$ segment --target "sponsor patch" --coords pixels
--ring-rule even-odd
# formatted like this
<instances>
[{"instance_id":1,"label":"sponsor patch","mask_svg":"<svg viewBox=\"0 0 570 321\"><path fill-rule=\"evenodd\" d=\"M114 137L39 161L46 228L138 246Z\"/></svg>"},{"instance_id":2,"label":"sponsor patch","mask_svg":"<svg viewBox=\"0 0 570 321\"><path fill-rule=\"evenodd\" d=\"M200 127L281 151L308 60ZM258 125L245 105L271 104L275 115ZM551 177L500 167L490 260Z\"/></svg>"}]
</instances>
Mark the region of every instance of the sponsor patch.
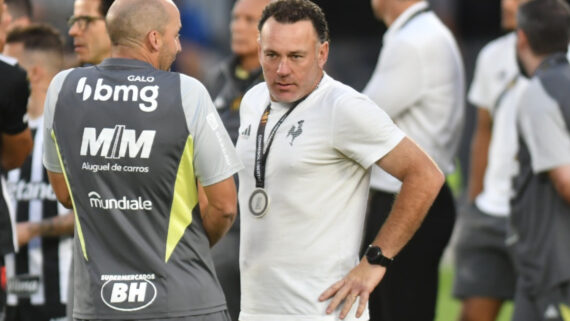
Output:
<instances>
[{"instance_id":1,"label":"sponsor patch","mask_svg":"<svg viewBox=\"0 0 570 321\"><path fill-rule=\"evenodd\" d=\"M40 287L40 277L37 275L20 275L8 279L7 284L7 293L21 297L29 297L34 294L37 293Z\"/></svg>"},{"instance_id":2,"label":"sponsor patch","mask_svg":"<svg viewBox=\"0 0 570 321\"><path fill-rule=\"evenodd\" d=\"M101 288L101 298L106 305L112 309L119 311L129 312L142 310L151 305L155 300L157 296L157 289L153 282L155 278L155 274L136 274L132 275L102 275L101 278L104 282Z\"/></svg>"}]
</instances>

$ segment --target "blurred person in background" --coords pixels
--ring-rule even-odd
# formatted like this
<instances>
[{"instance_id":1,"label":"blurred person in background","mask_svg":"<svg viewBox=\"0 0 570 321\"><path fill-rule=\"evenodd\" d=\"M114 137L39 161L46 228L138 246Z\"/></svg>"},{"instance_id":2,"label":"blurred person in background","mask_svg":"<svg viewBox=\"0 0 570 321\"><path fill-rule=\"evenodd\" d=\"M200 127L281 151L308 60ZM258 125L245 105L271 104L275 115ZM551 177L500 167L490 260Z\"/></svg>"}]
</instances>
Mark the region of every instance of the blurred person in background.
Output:
<instances>
[{"instance_id":1,"label":"blurred person in background","mask_svg":"<svg viewBox=\"0 0 570 321\"><path fill-rule=\"evenodd\" d=\"M524 75L531 78L521 97L517 112L517 126L519 141L518 157L520 169L513 182L515 191L511 204L511 214L507 240L513 251L518 274L513 320L520 321L552 320L561 321L570 321L570 232L570 115L570 101L567 96L570 85L570 67L567 56L570 33L570 6L562 0L535 0L522 3L518 9L516 39L517 57Z\"/></svg>"},{"instance_id":2,"label":"blurred person in background","mask_svg":"<svg viewBox=\"0 0 570 321\"><path fill-rule=\"evenodd\" d=\"M0 176L0 281L0 320L3 316L5 301L5 278L4 255L14 252L17 248L17 244L15 232L13 211L5 183L5 172L21 166L32 149L33 142L30 130L27 125L26 110L29 94L29 86L25 71L17 65L17 59L0 54ZM10 20L4 0L0 0L0 52L3 50L7 24Z\"/></svg>"},{"instance_id":3,"label":"blurred person in background","mask_svg":"<svg viewBox=\"0 0 570 321\"><path fill-rule=\"evenodd\" d=\"M420 145L435 161L446 175L453 172L455 155L460 142L464 116L464 67L457 44L451 33L430 9L426 0L371 0L371 6L376 17L384 21L388 28L383 37L383 46L375 69L363 93L369 97L392 118L397 126ZM410 241L394 259L392 267L388 270L384 279L370 296L370 314L373 321L434 320L438 288L439 265L443 252L449 241L455 220L455 200L447 182L443 187L421 226ZM377 168L373 168L370 201L368 207L366 230L362 251L374 238L378 229L382 226L400 191L401 181Z\"/></svg>"},{"instance_id":4,"label":"blurred person in background","mask_svg":"<svg viewBox=\"0 0 570 321\"><path fill-rule=\"evenodd\" d=\"M31 0L5 0L7 7L12 19L9 27L8 31L16 27L25 26L29 25L33 19L33 8Z\"/></svg>"},{"instance_id":5,"label":"blurred person in background","mask_svg":"<svg viewBox=\"0 0 570 321\"><path fill-rule=\"evenodd\" d=\"M502 0L502 28L511 32L491 42L482 49L477 60L474 77L468 96L469 102L477 107L477 119L471 146L469 186L468 191L468 207L460 217L457 233L458 237L455 253L455 274L453 295L463 301L459 321L492 321L496 319L505 300L512 300L515 290L516 274L512 255L505 244L510 207L509 202L512 195L512 177L518 169L517 154L516 108L520 95L527 83L525 78L521 77L517 66L515 49L516 35L513 31L516 27L516 13L520 0Z\"/></svg>"},{"instance_id":6,"label":"blurred person in background","mask_svg":"<svg viewBox=\"0 0 570 321\"><path fill-rule=\"evenodd\" d=\"M19 249L18 254L10 254L5 257L7 284L7 296L6 321L21 321L32 320L39 321L64 320L66 313L68 278L71 261L73 226L73 213L58 203L42 164L43 144L43 116L44 102L50 81L63 67L63 43L59 32L47 25L30 25L26 27L16 27L8 33L4 53L17 59L28 75L31 91L27 109L29 124L34 140L34 150L21 167L8 173L8 189L14 201Z\"/></svg>"},{"instance_id":7,"label":"blurred person in background","mask_svg":"<svg viewBox=\"0 0 570 321\"><path fill-rule=\"evenodd\" d=\"M80 65L90 64L98 64L111 55L111 42L106 28L105 19L106 14L114 0L75 0L73 12L73 16L69 18L68 24L70 29L68 33L73 39L74 50L77 55Z\"/></svg>"},{"instance_id":8,"label":"blurred person in background","mask_svg":"<svg viewBox=\"0 0 570 321\"><path fill-rule=\"evenodd\" d=\"M3 48L5 41L7 32L8 32L12 20L12 16L8 10L6 3L2 0L0 3L0 53Z\"/></svg>"},{"instance_id":9,"label":"blurred person in background","mask_svg":"<svg viewBox=\"0 0 570 321\"><path fill-rule=\"evenodd\" d=\"M220 64L208 78L206 84L212 98L224 125L234 144L236 144L240 122L239 109L242 98L246 91L259 82L264 81L258 55L258 39L259 33L257 27L263 8L271 1L267 0L238 0L234 5L232 12L230 26L232 55ZM239 243L240 231L239 213L236 221L226 236L212 250L213 257L217 274L225 294L231 319L237 321L240 309Z\"/></svg>"}]
</instances>

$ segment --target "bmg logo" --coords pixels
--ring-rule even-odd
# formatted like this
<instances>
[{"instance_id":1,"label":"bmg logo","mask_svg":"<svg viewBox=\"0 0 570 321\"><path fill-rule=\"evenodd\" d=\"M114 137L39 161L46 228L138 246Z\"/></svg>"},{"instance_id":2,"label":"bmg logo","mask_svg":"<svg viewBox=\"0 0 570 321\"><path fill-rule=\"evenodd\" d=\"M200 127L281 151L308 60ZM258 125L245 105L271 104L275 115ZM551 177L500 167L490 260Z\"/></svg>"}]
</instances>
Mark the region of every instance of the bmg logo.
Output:
<instances>
[{"instance_id":1,"label":"bmg logo","mask_svg":"<svg viewBox=\"0 0 570 321\"><path fill-rule=\"evenodd\" d=\"M151 112L157 109L157 100L159 92L159 86L155 85L151 86L145 86L139 89L139 87L133 84L127 85L115 85L113 86L103 83L103 79L99 78L96 83L94 91L91 85L87 84L87 77L83 77L78 80L76 91L77 94L81 94L84 102L92 97L94 101L107 101L111 100L116 102L121 101L125 102L130 101L137 102L140 100L144 101L138 105L141 111L146 112Z\"/></svg>"}]
</instances>

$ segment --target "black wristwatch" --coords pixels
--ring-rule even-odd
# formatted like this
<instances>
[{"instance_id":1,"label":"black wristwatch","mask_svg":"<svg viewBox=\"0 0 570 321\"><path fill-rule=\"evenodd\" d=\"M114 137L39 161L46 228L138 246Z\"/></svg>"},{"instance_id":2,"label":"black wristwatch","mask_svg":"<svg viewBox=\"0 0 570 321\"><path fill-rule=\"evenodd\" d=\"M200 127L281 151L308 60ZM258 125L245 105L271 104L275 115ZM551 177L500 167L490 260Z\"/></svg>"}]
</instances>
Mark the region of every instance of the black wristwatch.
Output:
<instances>
[{"instance_id":1,"label":"black wristwatch","mask_svg":"<svg viewBox=\"0 0 570 321\"><path fill-rule=\"evenodd\" d=\"M388 267L393 261L393 259L387 257L382 254L382 251L380 247L370 244L366 251L364 255L369 263L372 264L380 265L384 267Z\"/></svg>"}]
</instances>

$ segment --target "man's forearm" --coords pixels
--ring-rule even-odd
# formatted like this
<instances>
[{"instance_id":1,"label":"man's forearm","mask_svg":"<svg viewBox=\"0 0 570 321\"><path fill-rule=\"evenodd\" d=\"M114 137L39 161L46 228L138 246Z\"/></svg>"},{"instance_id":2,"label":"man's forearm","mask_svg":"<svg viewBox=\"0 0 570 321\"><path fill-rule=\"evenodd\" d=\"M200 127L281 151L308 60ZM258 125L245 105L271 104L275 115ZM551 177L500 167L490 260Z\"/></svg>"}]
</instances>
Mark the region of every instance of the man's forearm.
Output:
<instances>
[{"instance_id":1,"label":"man's forearm","mask_svg":"<svg viewBox=\"0 0 570 321\"><path fill-rule=\"evenodd\" d=\"M58 237L64 235L73 235L74 229L74 216L73 211L69 213L64 215L57 216L44 220L40 222L40 236L45 237Z\"/></svg>"},{"instance_id":2,"label":"man's forearm","mask_svg":"<svg viewBox=\"0 0 570 321\"><path fill-rule=\"evenodd\" d=\"M440 190L445 178L435 166L434 169L424 172L420 175L411 175L403 180L402 188L394 203L391 211L386 221L383 225L373 243L379 245L387 257L394 257L405 245L411 238L421 224L424 218Z\"/></svg>"},{"instance_id":3,"label":"man's forearm","mask_svg":"<svg viewBox=\"0 0 570 321\"><path fill-rule=\"evenodd\" d=\"M202 221L211 246L217 243L227 232L233 223L235 219L237 211L237 197L235 183L233 177L229 177L222 181L209 186L203 186L198 183L198 192Z\"/></svg>"},{"instance_id":4,"label":"man's forearm","mask_svg":"<svg viewBox=\"0 0 570 321\"><path fill-rule=\"evenodd\" d=\"M570 205L570 164L568 165L563 165L549 171L549 176L553 183L556 190L561 198L565 200Z\"/></svg>"},{"instance_id":5,"label":"man's forearm","mask_svg":"<svg viewBox=\"0 0 570 321\"><path fill-rule=\"evenodd\" d=\"M36 237L57 237L69 235L73 235L74 231L74 215L72 211L70 213L45 219L39 222L26 222L18 223L17 230L18 242L20 246L27 244L32 239Z\"/></svg>"},{"instance_id":6,"label":"man's forearm","mask_svg":"<svg viewBox=\"0 0 570 321\"><path fill-rule=\"evenodd\" d=\"M230 228L234 222L236 217L236 210L232 211L224 210L220 208L216 208L209 203L202 216L203 224L205 230L207 235L210 242L211 247L215 245L227 232Z\"/></svg>"},{"instance_id":7,"label":"man's forearm","mask_svg":"<svg viewBox=\"0 0 570 321\"><path fill-rule=\"evenodd\" d=\"M488 154L491 138L491 118L487 109L482 108L478 108L477 123L471 144L469 176L468 185L468 198L470 202L474 201L477 196L482 192L484 176L486 170L488 158Z\"/></svg>"}]
</instances>

